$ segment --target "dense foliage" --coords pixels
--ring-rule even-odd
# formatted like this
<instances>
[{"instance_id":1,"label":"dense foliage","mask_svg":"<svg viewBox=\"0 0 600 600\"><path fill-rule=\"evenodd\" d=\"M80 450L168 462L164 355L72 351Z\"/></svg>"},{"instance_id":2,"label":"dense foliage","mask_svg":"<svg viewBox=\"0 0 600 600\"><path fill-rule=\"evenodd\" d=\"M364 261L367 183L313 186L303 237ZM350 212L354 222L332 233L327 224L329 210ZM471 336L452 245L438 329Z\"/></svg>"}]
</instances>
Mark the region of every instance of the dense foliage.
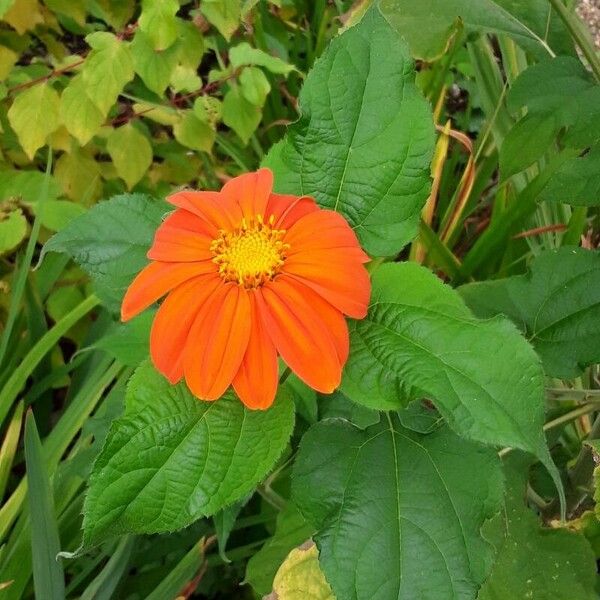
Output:
<instances>
[{"instance_id":1,"label":"dense foliage","mask_svg":"<svg viewBox=\"0 0 600 600\"><path fill-rule=\"evenodd\" d=\"M507 0L244 0L0 0L0 596L8 598L237 598L410 599L524 598L590 600L600 593L596 562L600 557L600 489L594 467L600 456L600 272L598 207L600 203L600 58L569 0ZM268 410L248 410L231 390L213 404L197 400L183 381L171 385L148 360L153 308L121 324L119 306L169 209L163 198L182 186L210 190L261 165L273 170L276 193L314 196L320 207L341 213L370 257L372 294L367 317L349 321L350 352L338 391L318 394L282 365L277 399Z\"/></svg>"}]
</instances>

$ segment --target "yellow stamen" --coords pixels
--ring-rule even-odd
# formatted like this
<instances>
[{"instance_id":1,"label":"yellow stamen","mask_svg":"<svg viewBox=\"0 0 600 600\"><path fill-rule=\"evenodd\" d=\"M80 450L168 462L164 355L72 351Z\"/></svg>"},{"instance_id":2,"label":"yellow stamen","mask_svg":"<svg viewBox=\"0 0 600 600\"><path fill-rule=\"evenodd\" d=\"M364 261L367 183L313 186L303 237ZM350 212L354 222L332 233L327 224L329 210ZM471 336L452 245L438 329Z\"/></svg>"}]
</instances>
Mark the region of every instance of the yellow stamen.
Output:
<instances>
[{"instance_id":1,"label":"yellow stamen","mask_svg":"<svg viewBox=\"0 0 600 600\"><path fill-rule=\"evenodd\" d=\"M286 231L273 229L274 219L273 215L265 222L262 215L258 215L253 219L249 221L242 219L239 229L232 231L219 230L219 236L211 243L211 250L214 255L213 261L218 265L221 277L226 281L234 281L247 288L255 288L274 278L284 263L289 245L281 241Z\"/></svg>"}]
</instances>

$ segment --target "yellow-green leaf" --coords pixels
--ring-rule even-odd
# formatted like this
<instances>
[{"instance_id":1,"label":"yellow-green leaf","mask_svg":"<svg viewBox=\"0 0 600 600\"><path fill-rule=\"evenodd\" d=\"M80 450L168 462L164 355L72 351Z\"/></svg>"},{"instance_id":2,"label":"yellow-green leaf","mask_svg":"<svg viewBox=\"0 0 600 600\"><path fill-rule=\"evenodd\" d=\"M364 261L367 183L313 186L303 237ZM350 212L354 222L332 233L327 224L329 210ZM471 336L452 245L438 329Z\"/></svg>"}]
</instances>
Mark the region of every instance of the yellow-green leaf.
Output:
<instances>
[{"instance_id":1,"label":"yellow-green leaf","mask_svg":"<svg viewBox=\"0 0 600 600\"><path fill-rule=\"evenodd\" d=\"M16 209L8 214L4 219L0 214L0 255L4 254L14 249L25 237L27 233L27 221L20 209Z\"/></svg>"},{"instance_id":2,"label":"yellow-green leaf","mask_svg":"<svg viewBox=\"0 0 600 600\"><path fill-rule=\"evenodd\" d=\"M89 205L98 198L102 190L99 167L96 162L78 150L72 152L63 154L57 161L54 175L56 180L60 185L64 194L68 197L85 205Z\"/></svg>"},{"instance_id":3,"label":"yellow-green leaf","mask_svg":"<svg viewBox=\"0 0 600 600\"><path fill-rule=\"evenodd\" d=\"M318 552L316 546L311 541L291 551L277 572L273 584L273 592L269 600L335 600L335 597L320 568L318 560Z\"/></svg>"},{"instance_id":4,"label":"yellow-green leaf","mask_svg":"<svg viewBox=\"0 0 600 600\"><path fill-rule=\"evenodd\" d=\"M261 109L250 102L244 97L238 87L233 87L228 90L225 96L223 104L223 122L236 132L236 133L246 145L258 126L262 118L262 113Z\"/></svg>"},{"instance_id":5,"label":"yellow-green leaf","mask_svg":"<svg viewBox=\"0 0 600 600\"><path fill-rule=\"evenodd\" d=\"M8 118L11 126L17 135L21 145L31 160L34 156L36 151L45 144L47 137L60 126L59 111L59 97L57 92L47 83L35 85L27 89L17 96L8 112Z\"/></svg>"},{"instance_id":6,"label":"yellow-green leaf","mask_svg":"<svg viewBox=\"0 0 600 600\"><path fill-rule=\"evenodd\" d=\"M241 4L240 0L203 0L200 7L201 12L211 24L215 26L220 33L228 40L229 40L238 27L241 19Z\"/></svg>"},{"instance_id":7,"label":"yellow-green leaf","mask_svg":"<svg viewBox=\"0 0 600 600\"><path fill-rule=\"evenodd\" d=\"M100 129L104 121L104 115L88 94L86 86L81 76L76 76L70 82L63 92L60 101L60 119L67 129L78 141L83 147Z\"/></svg>"},{"instance_id":8,"label":"yellow-green leaf","mask_svg":"<svg viewBox=\"0 0 600 600\"><path fill-rule=\"evenodd\" d=\"M246 100L255 106L262 107L271 89L269 82L262 70L256 67L247 67L242 70L239 78L239 82L241 87L241 93Z\"/></svg>"},{"instance_id":9,"label":"yellow-green leaf","mask_svg":"<svg viewBox=\"0 0 600 600\"><path fill-rule=\"evenodd\" d=\"M126 182L128 189L131 189L143 176L151 164L153 155L150 143L146 137L136 128L130 122L122 127L115 129L109 134L107 142L107 150L112 159L118 175Z\"/></svg>"},{"instance_id":10,"label":"yellow-green leaf","mask_svg":"<svg viewBox=\"0 0 600 600\"><path fill-rule=\"evenodd\" d=\"M179 7L177 0L143 0L142 5L142 11L139 21L139 26L141 30L148 35L155 50L164 50L170 47L174 43L177 38L178 32L178 25L175 15Z\"/></svg>"},{"instance_id":11,"label":"yellow-green leaf","mask_svg":"<svg viewBox=\"0 0 600 600\"><path fill-rule=\"evenodd\" d=\"M86 85L87 92L105 117L125 85L134 77L133 61L131 56L129 47L112 34L107 32L94 32L86 37L87 43L91 46L92 50L86 59L82 73L83 79Z\"/></svg>"},{"instance_id":12,"label":"yellow-green leaf","mask_svg":"<svg viewBox=\"0 0 600 600\"><path fill-rule=\"evenodd\" d=\"M35 28L39 24L43 23L43 17L40 11L40 6L37 0L17 0L10 3L10 7L3 16L3 20L10 25L21 35Z\"/></svg>"},{"instance_id":13,"label":"yellow-green leaf","mask_svg":"<svg viewBox=\"0 0 600 600\"><path fill-rule=\"evenodd\" d=\"M133 59L135 71L140 76L146 87L157 94L161 95L169 83L171 75L176 66L179 52L177 43L165 50L157 51L154 47L150 36L142 31L137 31L131 46L131 52Z\"/></svg>"},{"instance_id":14,"label":"yellow-green leaf","mask_svg":"<svg viewBox=\"0 0 600 600\"><path fill-rule=\"evenodd\" d=\"M209 124L199 119L193 111L185 111L181 119L173 128L173 130L176 140L186 147L199 151L210 152L215 139L215 132Z\"/></svg>"}]
</instances>

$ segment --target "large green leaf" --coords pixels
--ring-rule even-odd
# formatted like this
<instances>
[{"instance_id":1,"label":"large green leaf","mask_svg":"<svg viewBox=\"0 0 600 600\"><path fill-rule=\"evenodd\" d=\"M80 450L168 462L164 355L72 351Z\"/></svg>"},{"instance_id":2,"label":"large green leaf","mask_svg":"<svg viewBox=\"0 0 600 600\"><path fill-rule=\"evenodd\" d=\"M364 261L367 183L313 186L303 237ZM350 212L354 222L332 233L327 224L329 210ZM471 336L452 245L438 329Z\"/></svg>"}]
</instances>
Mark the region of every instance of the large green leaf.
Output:
<instances>
[{"instance_id":1,"label":"large green leaf","mask_svg":"<svg viewBox=\"0 0 600 600\"><path fill-rule=\"evenodd\" d=\"M323 421L312 427L303 437L293 473L292 497L309 522L319 530L313 538L319 547L321 567L336 596L345 600L395 600L399 598L472 599L491 567L492 549L479 534L484 521L500 509L503 492L502 475L498 458L495 452L457 437L446 426L429 435L423 435L404 429L392 415L377 425L361 430L341 420Z\"/></svg>"},{"instance_id":2,"label":"large green leaf","mask_svg":"<svg viewBox=\"0 0 600 600\"><path fill-rule=\"evenodd\" d=\"M109 537L126 533L149 533L170 531L181 528L204 516L212 515L248 494L273 466L286 446L294 425L293 403L282 387L273 406L267 411L249 411L231 392L212 403L200 401L191 395L184 382L173 386L147 363L138 369L128 385L125 415L112 424L106 443L94 466L84 507L84 545L93 545Z\"/></svg>"},{"instance_id":3,"label":"large green leaf","mask_svg":"<svg viewBox=\"0 0 600 600\"><path fill-rule=\"evenodd\" d=\"M313 195L322 207L340 211L354 228L366 250L375 255L393 255L415 236L420 212L430 189L429 167L434 141L431 110L414 85L414 68L405 43L375 8L371 8L359 24L334 39L307 77L299 98L302 115L299 121L290 127L286 139L274 147L264 162L275 172L275 188L280 192Z\"/></svg>"},{"instance_id":4,"label":"large green leaf","mask_svg":"<svg viewBox=\"0 0 600 600\"><path fill-rule=\"evenodd\" d=\"M550 15L550 7L542 0L519 0L520 5L514 15L504 8L513 8L514 0L435 0L382 0L380 4L381 11L389 21L407 40L415 57L431 60L439 56L444 52L454 25L459 19L468 31L508 35L525 48L532 51L539 57L550 56L548 41L545 39L547 23L542 31L537 13L546 4L546 21ZM553 40L563 48L568 37L563 29L559 38L553 34ZM553 24L555 28L560 28L558 21L554 19ZM537 5L524 7L523 4Z\"/></svg>"},{"instance_id":5,"label":"large green leaf","mask_svg":"<svg viewBox=\"0 0 600 600\"><path fill-rule=\"evenodd\" d=\"M413 263L399 263L380 266L373 274L371 305L366 319L351 323L351 351L342 382L342 390L353 400L374 408L399 409L413 399L430 398L456 433L483 443L518 447L537 455L555 474L542 431L544 416L543 373L540 360L531 347L508 320L500 318L484 321L475 318L455 290L445 285L430 271Z\"/></svg>"},{"instance_id":6,"label":"large green leaf","mask_svg":"<svg viewBox=\"0 0 600 600\"><path fill-rule=\"evenodd\" d=\"M507 321L479 321L472 316L457 293L424 268L412 263L385 264L375 271L372 278L372 295L369 313L364 320L351 322L351 353L343 375L342 390L353 400L375 409L394 410L406 405L412 400L424 397L432 398L444 414L457 429L481 441L489 442L488 435L502 436L501 431L512 440L498 443L527 443L528 434L520 429L533 417L539 426L543 413L541 399L535 405L522 399L541 394L542 374L534 353ZM512 387L519 387L524 368L515 370L515 361L527 369L530 382L524 390L522 398L515 398ZM507 361L490 361L487 350L492 348L495 355L504 348Z\"/></svg>"},{"instance_id":7,"label":"large green leaf","mask_svg":"<svg viewBox=\"0 0 600 600\"><path fill-rule=\"evenodd\" d=\"M44 252L62 252L68 254L93 278L97 293L105 305L111 309L118 310L125 291L135 276L148 262L146 254L152 242L156 229L169 209L166 204L141 194L124 194L98 204L85 214L75 219L46 243Z\"/></svg>"},{"instance_id":8,"label":"large green leaf","mask_svg":"<svg viewBox=\"0 0 600 600\"><path fill-rule=\"evenodd\" d=\"M542 359L547 374L555 377L570 378L577 376L587 366L600 361L600 258L600 253L580 248L566 247L557 250L546 251L533 261L530 273L505 279L469 284L461 287L459 291L467 304L478 316L486 318L502 313L509 317L526 335Z\"/></svg>"},{"instance_id":9,"label":"large green leaf","mask_svg":"<svg viewBox=\"0 0 600 600\"><path fill-rule=\"evenodd\" d=\"M493 568L478 597L479 600L500 600L522 598L531 598L537 600L592 600L598 597L594 590L597 577L594 553L584 536L569 530L542 528L537 517L524 505L528 460L514 453L505 469L507 482L506 509L483 527L483 535L496 546L498 553Z\"/></svg>"}]
</instances>

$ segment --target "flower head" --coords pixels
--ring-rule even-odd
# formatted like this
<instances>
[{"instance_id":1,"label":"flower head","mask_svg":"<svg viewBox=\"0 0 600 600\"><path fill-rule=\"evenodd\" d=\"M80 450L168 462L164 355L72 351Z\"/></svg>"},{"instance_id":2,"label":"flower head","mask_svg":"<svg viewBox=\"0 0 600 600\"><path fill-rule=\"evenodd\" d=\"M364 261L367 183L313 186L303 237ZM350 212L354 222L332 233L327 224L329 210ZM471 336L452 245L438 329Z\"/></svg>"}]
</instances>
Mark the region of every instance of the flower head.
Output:
<instances>
[{"instance_id":1,"label":"flower head","mask_svg":"<svg viewBox=\"0 0 600 600\"><path fill-rule=\"evenodd\" d=\"M220 192L182 191L167 198L176 208L158 228L148 255L152 262L138 274L127 291L120 310L124 322L166 295L153 322L150 344L151 356L156 368L174 383L184 377L191 391L200 399L216 400L232 385L243 403L251 408L264 409L272 404L278 384L278 355L308 386L328 394L338 386L350 346L344 314L356 319L365 317L370 294L370 282L364 263L368 261L348 223L336 212L320 209L311 197L272 194L273 175L267 168L231 179Z\"/></svg>"}]
</instances>

